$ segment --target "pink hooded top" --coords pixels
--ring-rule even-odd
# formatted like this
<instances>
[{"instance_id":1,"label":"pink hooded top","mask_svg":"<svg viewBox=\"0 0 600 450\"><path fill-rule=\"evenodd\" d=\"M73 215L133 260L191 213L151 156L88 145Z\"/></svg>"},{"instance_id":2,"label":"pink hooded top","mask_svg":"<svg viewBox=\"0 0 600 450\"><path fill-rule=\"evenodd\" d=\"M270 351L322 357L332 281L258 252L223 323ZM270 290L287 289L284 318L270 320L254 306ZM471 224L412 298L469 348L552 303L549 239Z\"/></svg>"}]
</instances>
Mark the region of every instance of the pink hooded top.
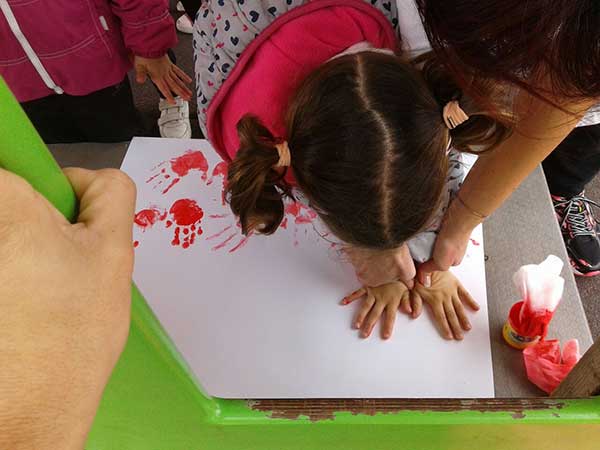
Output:
<instances>
[{"instance_id":1,"label":"pink hooded top","mask_svg":"<svg viewBox=\"0 0 600 450\"><path fill-rule=\"evenodd\" d=\"M84 95L121 82L132 66L131 57L135 55L150 58L161 57L177 43L174 22L169 12L167 0L50 0L42 1L0 0L0 73L19 101L24 102L56 94Z\"/></svg>"},{"instance_id":2,"label":"pink hooded top","mask_svg":"<svg viewBox=\"0 0 600 450\"><path fill-rule=\"evenodd\" d=\"M207 117L208 138L222 158L228 162L233 159L239 147L236 125L245 114L256 115L277 137L286 138L285 111L289 101L299 83L314 70L331 58L357 43L368 41L373 47L396 50L398 41L392 26L382 13L361 0L314 0L296 8L278 18L267 28L245 49L230 75L221 87L210 104Z\"/></svg>"}]
</instances>

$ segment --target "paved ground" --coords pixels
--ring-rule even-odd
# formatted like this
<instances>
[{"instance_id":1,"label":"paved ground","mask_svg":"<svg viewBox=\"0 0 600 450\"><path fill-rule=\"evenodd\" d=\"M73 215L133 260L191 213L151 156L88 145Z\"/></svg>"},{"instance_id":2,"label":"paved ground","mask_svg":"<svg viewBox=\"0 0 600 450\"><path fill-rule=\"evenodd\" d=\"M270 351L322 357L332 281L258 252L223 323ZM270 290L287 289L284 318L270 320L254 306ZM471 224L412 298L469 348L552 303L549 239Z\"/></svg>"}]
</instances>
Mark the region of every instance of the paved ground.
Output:
<instances>
[{"instance_id":1,"label":"paved ground","mask_svg":"<svg viewBox=\"0 0 600 450\"><path fill-rule=\"evenodd\" d=\"M578 279L578 285L583 303L594 339L598 339L600 335L600 277L592 279ZM135 101L145 120L152 130L150 135L158 135L158 130L155 123L158 116L158 95L150 83L140 86L132 80ZM178 65L189 74L193 74L192 50L191 36L179 33L179 43L175 51L178 61ZM597 177L588 188L588 193L591 198L600 201L600 178ZM193 137L201 137L195 113L196 107L194 98L190 106L192 122Z\"/></svg>"}]
</instances>

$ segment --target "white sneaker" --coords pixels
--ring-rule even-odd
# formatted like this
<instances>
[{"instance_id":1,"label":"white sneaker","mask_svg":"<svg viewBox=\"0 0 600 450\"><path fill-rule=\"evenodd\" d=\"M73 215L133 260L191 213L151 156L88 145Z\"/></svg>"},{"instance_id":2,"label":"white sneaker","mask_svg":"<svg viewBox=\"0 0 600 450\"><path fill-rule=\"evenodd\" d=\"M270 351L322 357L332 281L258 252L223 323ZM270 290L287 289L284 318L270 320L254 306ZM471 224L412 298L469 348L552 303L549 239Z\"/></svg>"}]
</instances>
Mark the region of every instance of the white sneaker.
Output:
<instances>
[{"instance_id":1,"label":"white sneaker","mask_svg":"<svg viewBox=\"0 0 600 450\"><path fill-rule=\"evenodd\" d=\"M183 4L179 1L176 5L176 10L180 12L184 12L185 10L185 8Z\"/></svg>"},{"instance_id":2,"label":"white sneaker","mask_svg":"<svg viewBox=\"0 0 600 450\"><path fill-rule=\"evenodd\" d=\"M183 33L189 34L193 34L193 24L189 17L185 14L184 13L176 22L176 26L177 30Z\"/></svg>"},{"instance_id":3,"label":"white sneaker","mask_svg":"<svg viewBox=\"0 0 600 450\"><path fill-rule=\"evenodd\" d=\"M160 99L159 106L160 115L158 122L161 137L168 138L189 139L191 136L191 125L189 117L189 106L188 102L179 97L175 98L176 103L173 105L169 104L166 99Z\"/></svg>"}]
</instances>

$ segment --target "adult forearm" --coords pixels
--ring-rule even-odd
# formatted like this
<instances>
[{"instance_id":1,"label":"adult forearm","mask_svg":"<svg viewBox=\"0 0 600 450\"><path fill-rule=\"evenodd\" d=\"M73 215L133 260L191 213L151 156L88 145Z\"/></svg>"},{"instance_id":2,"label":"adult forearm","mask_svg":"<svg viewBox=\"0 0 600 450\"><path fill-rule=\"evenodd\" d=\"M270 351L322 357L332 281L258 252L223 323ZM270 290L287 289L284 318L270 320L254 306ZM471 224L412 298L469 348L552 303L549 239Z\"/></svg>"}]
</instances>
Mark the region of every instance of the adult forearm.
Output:
<instances>
[{"instance_id":1,"label":"adult forearm","mask_svg":"<svg viewBox=\"0 0 600 450\"><path fill-rule=\"evenodd\" d=\"M84 448L85 442L98 406L107 375L92 373L81 375L86 372L75 364L61 364L61 361L69 361L70 356L54 355L50 350L47 355L41 355L33 360L3 366L2 371L0 393L0 448L16 450L26 449L47 450L80 450ZM65 379L71 375L71 382L65 386Z\"/></svg>"},{"instance_id":2,"label":"adult forearm","mask_svg":"<svg viewBox=\"0 0 600 450\"><path fill-rule=\"evenodd\" d=\"M569 111L564 111L546 103L537 100L528 102L528 108L522 112L523 116L512 136L493 151L480 157L468 175L460 191L461 200L470 208L485 216L491 215L514 191L529 174L546 158L575 127L581 116L580 112L595 103L591 100L589 104L572 106Z\"/></svg>"}]
</instances>

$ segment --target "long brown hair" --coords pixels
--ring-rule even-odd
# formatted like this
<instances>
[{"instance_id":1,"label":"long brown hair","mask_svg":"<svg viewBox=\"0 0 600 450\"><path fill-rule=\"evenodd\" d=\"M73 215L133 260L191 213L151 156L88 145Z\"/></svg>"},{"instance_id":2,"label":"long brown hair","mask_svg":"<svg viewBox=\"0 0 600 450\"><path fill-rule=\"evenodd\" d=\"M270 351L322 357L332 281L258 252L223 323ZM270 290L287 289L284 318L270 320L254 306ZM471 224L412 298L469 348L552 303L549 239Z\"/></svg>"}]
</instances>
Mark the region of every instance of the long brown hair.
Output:
<instances>
[{"instance_id":1,"label":"long brown hair","mask_svg":"<svg viewBox=\"0 0 600 450\"><path fill-rule=\"evenodd\" d=\"M483 97L477 90L479 79L493 80L517 86L541 98L556 97L563 99L581 100L600 98L600 0L416 0L426 32L436 55L465 89L471 81L472 94Z\"/></svg>"},{"instance_id":2,"label":"long brown hair","mask_svg":"<svg viewBox=\"0 0 600 450\"><path fill-rule=\"evenodd\" d=\"M426 61L422 70L396 56L372 52L364 52L337 58L325 64L308 76L299 87L287 110L287 139L291 154L291 168L299 186L322 219L339 238L349 244L372 249L395 249L427 225L439 202L448 172L447 144L450 136L455 147L465 151L490 148L507 136L508 128L478 111L434 61ZM232 210L240 219L245 233L261 224L259 231L270 234L276 230L283 217L283 197L290 192L281 175L274 167L279 159L275 146L283 137L275 137L254 117L246 116L238 124L241 146L228 171L228 197ZM451 131L444 124L441 111L446 102L457 99L472 119Z\"/></svg>"}]
</instances>

